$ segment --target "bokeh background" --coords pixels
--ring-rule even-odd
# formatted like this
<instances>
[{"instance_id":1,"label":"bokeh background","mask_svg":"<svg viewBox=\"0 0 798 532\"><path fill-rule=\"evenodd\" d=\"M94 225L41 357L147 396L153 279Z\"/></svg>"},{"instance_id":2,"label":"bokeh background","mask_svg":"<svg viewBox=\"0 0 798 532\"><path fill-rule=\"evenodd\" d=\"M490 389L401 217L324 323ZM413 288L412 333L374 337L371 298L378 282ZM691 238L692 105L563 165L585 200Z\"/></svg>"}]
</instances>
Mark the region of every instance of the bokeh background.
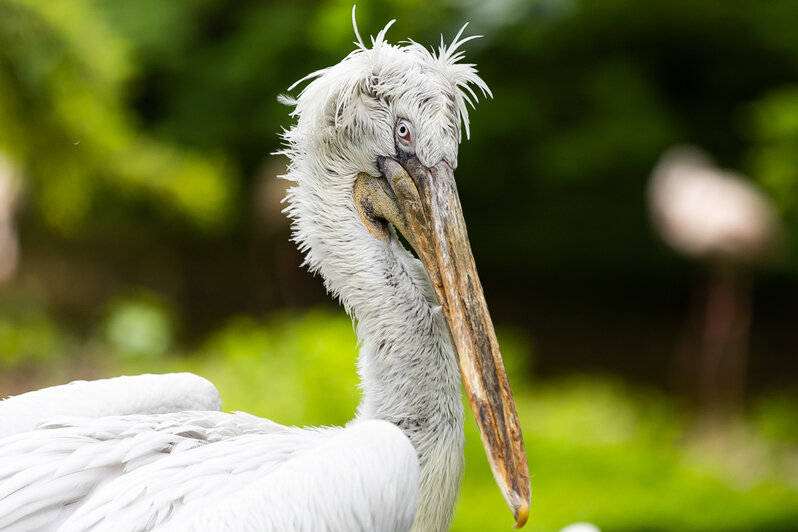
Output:
<instances>
[{"instance_id":1,"label":"bokeh background","mask_svg":"<svg viewBox=\"0 0 798 532\"><path fill-rule=\"evenodd\" d=\"M457 178L472 245L519 405L532 474L533 502L529 530L551 532L573 521L590 520L606 531L798 531L798 3L793 0L492 0L381 0L357 5L360 33L373 34L396 17L388 39L435 45L470 20L469 32L485 36L467 45L467 61L476 63L495 98L480 102L471 116L472 139L462 144ZM345 423L358 403L352 323L301 265L279 203L285 188L278 132L292 122L275 97L308 72L336 63L352 48L351 3L329 0L282 2L257 0L0 0L0 397L66 381L141 372L194 371L216 382L227 410L246 410L290 425ZM780 252L763 263L717 267L717 259L683 256L663 243L650 219L646 192L652 170L667 147L686 143L701 146L723 167L740 173L767 193L782 228ZM720 270L735 270L732 293L745 294L750 325L714 352L743 355L732 397L702 393L702 358L712 340L706 301ZM466 478L452 530L506 530L512 521L491 478L473 421L467 422Z\"/></svg>"}]
</instances>

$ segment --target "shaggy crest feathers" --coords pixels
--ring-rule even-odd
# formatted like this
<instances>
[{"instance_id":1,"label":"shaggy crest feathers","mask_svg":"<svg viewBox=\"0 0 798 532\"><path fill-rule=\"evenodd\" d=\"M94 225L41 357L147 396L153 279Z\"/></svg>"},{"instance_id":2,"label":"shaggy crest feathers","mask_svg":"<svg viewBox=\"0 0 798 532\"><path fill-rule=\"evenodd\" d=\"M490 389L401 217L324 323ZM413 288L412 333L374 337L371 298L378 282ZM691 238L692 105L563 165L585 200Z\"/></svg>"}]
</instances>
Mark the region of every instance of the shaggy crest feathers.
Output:
<instances>
[{"instance_id":1,"label":"shaggy crest feathers","mask_svg":"<svg viewBox=\"0 0 798 532\"><path fill-rule=\"evenodd\" d=\"M459 122L465 128L466 138L470 138L468 107L474 108L479 98L471 85L477 86L484 97L492 97L492 93L483 79L479 76L474 64L459 63L466 55L460 48L469 41L483 37L480 35L462 36L469 23L465 23L447 47L442 34L437 54L433 49L429 50L408 38L404 50L440 73L448 80L454 92ZM291 91L304 82L316 80L345 65L351 68L341 76L349 81L340 90L336 103L336 126L340 118L339 113L345 105L349 96L358 83L360 77L368 90L371 76L366 72L371 65L371 75L380 70L380 61L385 49L402 49L398 46L389 44L385 38L388 30L397 21L392 18L376 36L371 37L371 49L366 46L358 30L353 6L352 15L353 28L356 39L353 43L357 47L337 65L317 70L296 81L287 90ZM297 106L290 115L297 116L302 115L303 107L300 103L304 94L311 86L307 86L300 94L298 99L282 93L277 99L282 104Z\"/></svg>"}]
</instances>

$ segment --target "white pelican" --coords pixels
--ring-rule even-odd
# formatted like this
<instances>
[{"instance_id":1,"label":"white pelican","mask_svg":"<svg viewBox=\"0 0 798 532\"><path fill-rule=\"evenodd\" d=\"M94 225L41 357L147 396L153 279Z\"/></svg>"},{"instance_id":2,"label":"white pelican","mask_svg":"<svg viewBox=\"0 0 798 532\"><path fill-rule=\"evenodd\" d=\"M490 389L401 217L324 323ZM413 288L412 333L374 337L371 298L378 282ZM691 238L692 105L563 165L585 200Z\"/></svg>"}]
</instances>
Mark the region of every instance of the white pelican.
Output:
<instances>
[{"instance_id":1,"label":"white pelican","mask_svg":"<svg viewBox=\"0 0 798 532\"><path fill-rule=\"evenodd\" d=\"M432 53L414 42L400 48L384 41L388 23L367 48L357 34L357 48L337 65L312 73L297 99L281 98L295 107L296 124L284 134L290 164L286 178L295 182L287 197L295 238L311 270L322 275L326 287L356 320L363 396L354 420L344 427L298 429L242 413L221 413L218 393L206 380L190 375L140 376L64 385L7 399L0 409L0 519L0 530L221 530L442 531L449 527L463 470L463 412L460 393L461 375L496 480L520 527L527 521L530 492L529 476L519 422L469 244L454 179L462 125L468 135L467 103L476 97L469 84L490 93L472 65L461 64L462 29L451 45ZM394 229L401 231L421 259L414 258L398 240Z\"/></svg>"},{"instance_id":2,"label":"white pelican","mask_svg":"<svg viewBox=\"0 0 798 532\"><path fill-rule=\"evenodd\" d=\"M772 256L779 246L780 229L775 207L767 195L752 182L744 177L716 167L708 155L696 147L680 146L667 150L653 172L648 191L649 205L655 229L672 248L688 256L705 261L709 266L709 279L703 320L698 377L700 398L705 406L718 406L712 403L728 402L737 403L742 399L746 369L746 347L750 322L750 300L749 289L744 281L746 270L752 265ZM680 378L691 373L686 366L688 360L680 360ZM690 351L682 346L679 351Z\"/></svg>"}]
</instances>

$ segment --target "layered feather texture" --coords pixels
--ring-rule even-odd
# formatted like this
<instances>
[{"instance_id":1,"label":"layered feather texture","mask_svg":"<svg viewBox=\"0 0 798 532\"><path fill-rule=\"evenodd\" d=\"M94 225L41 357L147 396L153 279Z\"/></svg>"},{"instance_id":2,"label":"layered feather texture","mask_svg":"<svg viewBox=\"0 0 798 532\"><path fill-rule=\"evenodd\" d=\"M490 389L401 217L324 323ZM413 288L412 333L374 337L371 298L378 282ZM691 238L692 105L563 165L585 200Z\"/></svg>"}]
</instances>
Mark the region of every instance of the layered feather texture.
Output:
<instances>
[{"instance_id":1,"label":"layered feather texture","mask_svg":"<svg viewBox=\"0 0 798 532\"><path fill-rule=\"evenodd\" d=\"M407 530L414 519L419 471L414 450L405 436L393 425L380 421L367 421L344 428L302 429L286 427L243 413L189 411L170 414L61 419L37 430L7 438L0 443L0 529L4 530L129 531L158 529L189 530L323 530L329 522L348 530Z\"/></svg>"}]
</instances>

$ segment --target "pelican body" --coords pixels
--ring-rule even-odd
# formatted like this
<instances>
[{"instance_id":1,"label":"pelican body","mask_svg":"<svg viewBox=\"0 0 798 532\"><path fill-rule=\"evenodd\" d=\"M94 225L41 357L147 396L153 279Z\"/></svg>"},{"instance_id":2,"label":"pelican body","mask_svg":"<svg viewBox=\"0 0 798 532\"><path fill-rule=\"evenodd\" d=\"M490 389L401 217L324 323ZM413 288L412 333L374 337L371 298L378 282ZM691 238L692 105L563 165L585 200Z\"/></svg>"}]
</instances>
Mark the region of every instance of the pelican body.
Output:
<instances>
[{"instance_id":1,"label":"pelican body","mask_svg":"<svg viewBox=\"0 0 798 532\"><path fill-rule=\"evenodd\" d=\"M323 277L326 287L354 318L360 347L357 365L364 393L355 418L344 427L299 429L241 413L221 413L218 393L209 382L190 374L128 377L60 386L14 397L0 403L0 530L108 530L441 531L449 528L463 471L464 426L460 387L463 381L497 483L520 527L528 519L529 476L517 414L469 244L454 178L462 127L468 135L467 104L477 98L470 85L490 94L472 65L461 64L462 29L452 44L434 53L413 42L400 48L384 41L388 23L367 48L358 34L357 48L337 65L311 74L297 98L280 97L294 108L295 125L283 135L290 164L285 177L294 183L287 196L295 239L310 269ZM398 240L399 230L417 253L418 260Z\"/></svg>"}]
</instances>

